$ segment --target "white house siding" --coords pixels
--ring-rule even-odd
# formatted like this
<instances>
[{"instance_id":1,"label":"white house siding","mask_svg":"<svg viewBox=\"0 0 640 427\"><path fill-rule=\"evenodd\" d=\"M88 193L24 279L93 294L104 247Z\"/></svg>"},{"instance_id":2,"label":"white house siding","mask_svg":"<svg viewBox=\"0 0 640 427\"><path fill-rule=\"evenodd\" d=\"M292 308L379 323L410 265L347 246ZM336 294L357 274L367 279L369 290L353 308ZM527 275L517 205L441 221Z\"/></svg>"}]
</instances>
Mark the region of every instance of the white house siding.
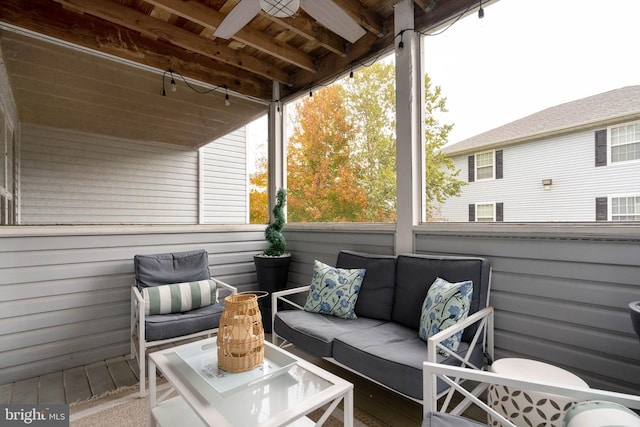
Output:
<instances>
[{"instance_id":1,"label":"white house siding","mask_svg":"<svg viewBox=\"0 0 640 427\"><path fill-rule=\"evenodd\" d=\"M129 353L130 309L130 288L133 283L133 257L137 254L149 254L204 249L208 250L210 269L214 276L245 291L255 288L256 279L252 256L264 249L263 226L239 225L211 226L118 226L17 227L0 227L0 385Z\"/></svg>"},{"instance_id":2,"label":"white house siding","mask_svg":"<svg viewBox=\"0 0 640 427\"><path fill-rule=\"evenodd\" d=\"M202 166L203 222L209 224L221 224L248 223L248 201L246 155L246 128L244 127L201 148Z\"/></svg>"},{"instance_id":3,"label":"white house siding","mask_svg":"<svg viewBox=\"0 0 640 427\"><path fill-rule=\"evenodd\" d=\"M563 136L502 147L503 155L504 179L471 182L463 187L461 196L449 199L441 206L441 215L445 221L468 222L468 205L473 203L494 202L504 202L504 222L552 221L595 221L595 198L614 194L639 193L640 162L595 167L595 129ZM454 156L455 168L461 170L460 176L465 180L468 175L467 154ZM544 190L542 179L552 179L553 183L550 190Z\"/></svg>"},{"instance_id":4,"label":"white house siding","mask_svg":"<svg viewBox=\"0 0 640 427\"><path fill-rule=\"evenodd\" d=\"M23 124L21 138L21 203L22 225L43 224L197 224L198 206L198 159L196 151L173 145L158 143L148 143Z\"/></svg>"}]
</instances>

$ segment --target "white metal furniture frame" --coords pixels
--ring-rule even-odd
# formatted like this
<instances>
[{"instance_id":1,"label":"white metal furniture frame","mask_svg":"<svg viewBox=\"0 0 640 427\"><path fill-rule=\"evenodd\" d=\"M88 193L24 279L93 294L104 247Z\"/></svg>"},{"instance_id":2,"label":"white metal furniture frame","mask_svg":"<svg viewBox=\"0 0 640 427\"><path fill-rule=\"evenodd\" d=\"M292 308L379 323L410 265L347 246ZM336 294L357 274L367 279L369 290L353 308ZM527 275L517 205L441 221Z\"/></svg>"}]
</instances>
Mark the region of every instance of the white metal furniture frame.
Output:
<instances>
[{"instance_id":1,"label":"white metal furniture frame","mask_svg":"<svg viewBox=\"0 0 640 427\"><path fill-rule=\"evenodd\" d=\"M178 349L196 345L203 345L201 341L159 351L149 354L149 401L152 427L158 424L163 426L176 425L193 427L200 426L233 427L238 426L246 427L297 426L322 426L339 404L343 400L343 422L345 427L353 427L354 411L353 384L267 342L263 343L276 351L281 352L296 360L288 372L255 382L224 395L220 394L174 352ZM160 371L172 387L161 396L157 396L156 379L156 370ZM326 409L317 422L310 421L305 415L320 408ZM170 397L176 393L178 397ZM210 351L217 351L215 347Z\"/></svg>"},{"instance_id":2,"label":"white metal furniture frame","mask_svg":"<svg viewBox=\"0 0 640 427\"><path fill-rule=\"evenodd\" d=\"M139 366L140 397L144 398L145 394L146 353L149 348L167 344L201 337L204 338L217 334L218 327L205 330L196 333L165 339L153 341L147 341L145 335L145 306L144 299L136 284L131 287L131 358L137 358ZM219 289L225 289L231 294L236 294L238 289L217 279L210 278L216 282L216 301L219 297Z\"/></svg>"},{"instance_id":3,"label":"white metal furniture frame","mask_svg":"<svg viewBox=\"0 0 640 427\"><path fill-rule=\"evenodd\" d=\"M473 370L433 363L425 362L423 373L424 396L423 413L425 417L431 412L440 412L460 415L470 406L474 404L505 426L512 427L516 426L478 397L486 390L490 384L507 386L522 390L534 391L570 397L578 401L595 400L614 402L632 409L640 410L640 396L589 388L585 388L549 383L545 383L509 378L492 372ZM447 382L451 387L440 408L438 408L438 397L436 393L436 380L441 380ZM451 396L457 392L463 396L463 400L456 406L449 410ZM469 390L461 385L461 380L472 381L478 384L475 388Z\"/></svg>"},{"instance_id":4,"label":"white metal furniture frame","mask_svg":"<svg viewBox=\"0 0 640 427\"><path fill-rule=\"evenodd\" d=\"M493 306L488 306L467 317L467 318L429 338L427 345L426 361L436 363L438 350L442 350L459 361L462 368L470 368L476 370L483 370L485 366L475 366L469 360L472 354L472 350L480 339L484 339L483 344L483 350L489 359L494 360L494 310ZM442 344L443 341L473 324L477 324L477 329L467 352L464 356L456 354ZM273 311L272 312L272 326L275 321L275 317L278 311L278 301L298 309L303 310L302 306L289 298L292 295L308 292L311 286L304 286L271 293ZM360 376L374 383L419 403L424 402L408 396L358 372L330 357L325 357L324 359ZM274 330L272 334L272 343L283 348L294 344L282 340ZM448 391L444 391L439 396L444 396Z\"/></svg>"}]
</instances>

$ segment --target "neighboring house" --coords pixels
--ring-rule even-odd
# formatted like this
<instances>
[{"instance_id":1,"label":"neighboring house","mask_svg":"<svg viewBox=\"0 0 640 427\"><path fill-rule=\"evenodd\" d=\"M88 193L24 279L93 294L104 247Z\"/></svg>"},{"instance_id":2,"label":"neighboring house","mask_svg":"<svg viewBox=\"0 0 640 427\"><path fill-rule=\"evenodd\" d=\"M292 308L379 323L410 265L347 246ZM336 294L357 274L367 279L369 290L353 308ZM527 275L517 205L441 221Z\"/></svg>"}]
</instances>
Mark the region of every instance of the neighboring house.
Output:
<instances>
[{"instance_id":1,"label":"neighboring house","mask_svg":"<svg viewBox=\"0 0 640 427\"><path fill-rule=\"evenodd\" d=\"M244 127L197 150L172 144L139 141L54 128L23 124L18 158L19 216L21 225L48 224L243 224L248 222L248 194L246 164L246 132Z\"/></svg>"},{"instance_id":2,"label":"neighboring house","mask_svg":"<svg viewBox=\"0 0 640 427\"><path fill-rule=\"evenodd\" d=\"M629 86L549 108L447 147L441 150L453 159L461 177L468 179L469 184L463 187L461 196L449 199L441 205L441 215L444 221L471 222L507 221L512 222L557 221L640 221L640 86Z\"/></svg>"}]
</instances>

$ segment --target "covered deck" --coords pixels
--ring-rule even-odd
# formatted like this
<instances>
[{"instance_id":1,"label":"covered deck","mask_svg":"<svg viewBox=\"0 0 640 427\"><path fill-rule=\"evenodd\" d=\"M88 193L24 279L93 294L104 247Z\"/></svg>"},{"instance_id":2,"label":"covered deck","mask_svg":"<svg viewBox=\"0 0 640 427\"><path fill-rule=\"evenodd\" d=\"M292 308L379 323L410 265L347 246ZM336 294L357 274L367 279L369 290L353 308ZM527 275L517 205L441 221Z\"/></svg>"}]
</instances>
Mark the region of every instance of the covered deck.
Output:
<instances>
[{"instance_id":1,"label":"covered deck","mask_svg":"<svg viewBox=\"0 0 640 427\"><path fill-rule=\"evenodd\" d=\"M77 20L76 42L89 49L100 49L100 39L89 29L116 29L147 53L144 73L151 71L159 82L167 66L183 66L186 76L218 89L220 102L228 90L243 100L222 115L226 121L217 127L206 123L202 128L216 131L186 138L188 149L249 122L258 115L269 111L270 189L276 189L284 182L281 102L307 92L312 85L329 80L353 64L384 52L397 51L398 105L406 106L398 109L398 224L287 224L284 231L292 257L288 287L308 284L314 259L333 264L340 249L384 254L413 253L483 256L491 260L493 274L490 304L495 307L495 344L497 357L526 357L550 363L576 373L593 387L636 394L640 388L640 344L632 328L628 311L629 302L640 299L640 228L635 224L570 223L542 224L423 223L420 212L421 198L419 132L421 118L415 105L420 84L418 38L409 28L429 30L472 11L477 2L469 0L399 2L402 13L393 14L392 1L357 2L364 11L352 11L354 2L335 1L358 16L367 32L363 39L312 71L281 64L279 77L257 76L254 71L268 72L269 67L252 63L248 80L234 80L233 53L225 49L226 65L211 73L212 57L193 57L188 49L178 48L160 37L146 38L139 33L154 31L143 17L160 5L167 22L180 22L187 30L195 30L183 21L190 11L178 10L179 1L105 2L115 8L132 9L124 15L103 9L103 2L39 1L28 11L17 1L8 1L0 13L3 31L43 32L48 37L69 37L65 17L88 16L86 21ZM107 389L109 377L114 387L135 381L129 374L130 287L133 282L133 255L205 248L209 252L212 274L243 291L257 289L253 256L264 248L263 225L193 225L92 225L2 226L0 235L0 401L32 398L35 384L54 400L93 393L90 377L94 374L96 391ZM47 119L46 126L64 122L53 114L36 114L43 105L24 88L10 86L5 72L0 72L2 109L17 138L26 120ZM181 108L156 109L147 129L174 119ZM112 126L109 131L128 132L126 138L162 138L158 133L135 135L135 127ZM323 39L318 56L325 59L332 41ZM189 125L174 129L174 140L189 134ZM78 120L99 134L100 122ZM105 43L107 55L117 56L116 44ZM71 99L62 87L62 91L48 101ZM203 98L178 100L194 108ZM52 6L58 9L51 22L43 20ZM381 37L371 29L395 28ZM11 219L3 204L3 225ZM171 49L165 56L157 56L156 49ZM123 16L121 22L109 22L109 16ZM131 50L126 50L126 60L136 60ZM210 113L218 106L200 105ZM299 49L313 45L296 41ZM287 79L298 72L295 84ZM141 103L153 103L144 94ZM179 20L165 13L172 9ZM378 26L369 23L377 15ZM278 60L291 65L292 58ZM185 40L175 35L168 41ZM133 22L138 29L124 28ZM10 205L19 201L5 197ZM57 385L62 377L64 390ZM367 384L360 388L367 395ZM109 80L107 73L98 77Z\"/></svg>"}]
</instances>

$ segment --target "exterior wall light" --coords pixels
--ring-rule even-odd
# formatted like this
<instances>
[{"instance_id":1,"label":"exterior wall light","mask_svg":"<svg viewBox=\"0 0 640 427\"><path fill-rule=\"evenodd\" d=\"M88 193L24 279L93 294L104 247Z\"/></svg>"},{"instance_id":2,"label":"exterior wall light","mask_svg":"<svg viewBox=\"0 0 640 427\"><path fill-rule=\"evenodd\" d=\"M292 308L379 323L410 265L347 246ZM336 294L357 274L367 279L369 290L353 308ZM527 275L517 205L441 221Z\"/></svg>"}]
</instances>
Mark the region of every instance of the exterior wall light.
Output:
<instances>
[{"instance_id":1,"label":"exterior wall light","mask_svg":"<svg viewBox=\"0 0 640 427\"><path fill-rule=\"evenodd\" d=\"M552 179L543 179L542 182L542 184L545 190L550 190L552 185Z\"/></svg>"}]
</instances>

